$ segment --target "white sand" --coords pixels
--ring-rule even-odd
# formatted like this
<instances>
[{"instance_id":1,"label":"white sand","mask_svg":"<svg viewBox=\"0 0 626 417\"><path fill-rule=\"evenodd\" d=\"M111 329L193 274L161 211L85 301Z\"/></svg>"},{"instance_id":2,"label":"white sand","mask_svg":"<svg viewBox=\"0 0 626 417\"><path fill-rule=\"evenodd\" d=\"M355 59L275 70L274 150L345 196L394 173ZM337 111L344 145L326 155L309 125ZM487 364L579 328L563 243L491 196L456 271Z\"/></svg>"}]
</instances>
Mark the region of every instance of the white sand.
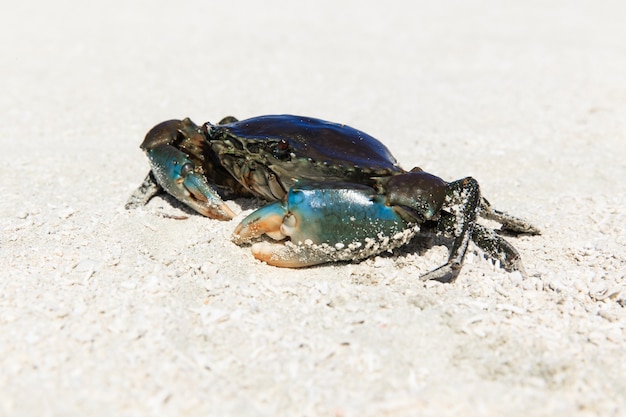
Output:
<instances>
[{"instance_id":1,"label":"white sand","mask_svg":"<svg viewBox=\"0 0 626 417\"><path fill-rule=\"evenodd\" d=\"M626 184L626 7L624 1L485 1L413 2L410 9L386 2L290 1L179 2L63 1L12 2L4 7L0 22L1 199L0 204L0 416L137 416L141 415L282 416L519 416L626 415ZM220 222L187 213L167 199L156 198L145 209L128 212L122 207L149 167L138 146L147 130L161 120L189 116L198 123L231 114L242 118L271 113L304 114L353 125L383 140L405 167L419 166L449 180L471 175L480 181L485 196L497 207L531 220L543 229L543 236L510 239L523 255L529 279L496 268L472 246L462 275L454 284L422 283L417 277L445 260L445 247L433 247L420 256L404 251L354 264L285 271L262 264L228 239L237 222ZM256 203L240 199L228 204L238 212L249 213Z\"/></svg>"}]
</instances>

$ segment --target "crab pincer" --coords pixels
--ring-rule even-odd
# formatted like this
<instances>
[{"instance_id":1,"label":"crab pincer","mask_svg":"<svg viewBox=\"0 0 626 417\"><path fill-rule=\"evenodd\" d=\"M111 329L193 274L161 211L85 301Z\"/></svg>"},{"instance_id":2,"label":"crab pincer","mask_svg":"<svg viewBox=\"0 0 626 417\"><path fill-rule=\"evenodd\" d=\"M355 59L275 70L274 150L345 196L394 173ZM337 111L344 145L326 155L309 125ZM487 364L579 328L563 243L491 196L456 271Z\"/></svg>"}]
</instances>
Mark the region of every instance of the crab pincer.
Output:
<instances>
[{"instance_id":1,"label":"crab pincer","mask_svg":"<svg viewBox=\"0 0 626 417\"><path fill-rule=\"evenodd\" d=\"M200 169L185 152L172 145L182 133L186 133L185 139L193 138L194 130L185 121L171 120L161 123L150 130L141 146L148 156L153 173L159 185L169 194L205 216L222 220L231 220L236 214L224 203L216 189L210 185ZM205 140L201 136L200 141Z\"/></svg>"},{"instance_id":2,"label":"crab pincer","mask_svg":"<svg viewBox=\"0 0 626 417\"><path fill-rule=\"evenodd\" d=\"M234 231L233 239L237 244L245 243L264 234L276 241L286 240L280 243L263 241L252 244L252 252L254 257L271 265L282 267L301 267L336 261L352 261L369 257L375 254L401 246L419 232L419 225L404 220L393 207L389 205L384 196L378 195L373 188L363 185L338 182L334 183L310 183L294 185L283 200L269 204L252 213L241 222Z\"/></svg>"}]
</instances>

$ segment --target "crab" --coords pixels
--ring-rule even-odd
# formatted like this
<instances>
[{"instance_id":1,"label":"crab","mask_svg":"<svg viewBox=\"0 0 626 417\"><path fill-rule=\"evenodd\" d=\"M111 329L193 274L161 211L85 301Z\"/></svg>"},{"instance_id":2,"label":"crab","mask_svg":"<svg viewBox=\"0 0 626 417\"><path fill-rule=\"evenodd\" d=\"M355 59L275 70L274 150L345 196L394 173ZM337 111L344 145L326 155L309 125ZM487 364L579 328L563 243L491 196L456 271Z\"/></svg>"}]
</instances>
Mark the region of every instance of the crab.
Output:
<instances>
[{"instance_id":1,"label":"crab","mask_svg":"<svg viewBox=\"0 0 626 417\"><path fill-rule=\"evenodd\" d=\"M148 132L141 146L149 158L151 171L129 200L127 208L137 207L147 203L150 198L163 190L198 213L214 219L229 220L237 216L223 200L232 197L256 197L271 202L243 219L235 229L232 240L240 246L252 242L251 249L255 258L274 266L294 268L338 261L358 261L404 245L419 235L437 235L449 238L449 257L443 265L421 276L422 280L454 281L459 274L470 240L507 271L517 270L525 275L520 253L499 234L540 234L539 230L526 221L493 208L481 194L478 182L470 176L450 183L417 167L406 172L382 143L368 134L348 126L308 117L288 115L270 115L241 120L229 116L217 124L205 123L199 127L189 119L163 121ZM479 216L501 224L499 232L477 222Z\"/></svg>"}]
</instances>

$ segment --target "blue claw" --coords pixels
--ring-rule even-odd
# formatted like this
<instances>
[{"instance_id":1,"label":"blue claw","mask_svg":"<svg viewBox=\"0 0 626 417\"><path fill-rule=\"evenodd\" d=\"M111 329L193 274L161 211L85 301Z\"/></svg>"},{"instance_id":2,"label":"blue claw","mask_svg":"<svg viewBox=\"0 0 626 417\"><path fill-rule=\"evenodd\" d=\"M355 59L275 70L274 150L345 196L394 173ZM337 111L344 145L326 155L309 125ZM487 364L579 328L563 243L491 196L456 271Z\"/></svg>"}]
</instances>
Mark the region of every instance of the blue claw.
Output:
<instances>
[{"instance_id":1,"label":"blue claw","mask_svg":"<svg viewBox=\"0 0 626 417\"><path fill-rule=\"evenodd\" d=\"M222 220L231 220L236 214L224 203L217 192L206 180L203 176L195 172L195 166L183 152L170 145L160 145L147 150L152 170L159 184L171 195L205 216Z\"/></svg>"},{"instance_id":2,"label":"blue claw","mask_svg":"<svg viewBox=\"0 0 626 417\"><path fill-rule=\"evenodd\" d=\"M270 204L252 213L239 224L234 233L234 240L238 243L266 234L276 240L291 239L283 244L274 244L267 242L254 244L252 249L254 257L275 266L288 267L300 267L335 261L362 259L402 245L412 238L420 229L416 224L408 223L385 201L385 197L379 195L370 187L348 183L311 183L292 187L284 201Z\"/></svg>"}]
</instances>

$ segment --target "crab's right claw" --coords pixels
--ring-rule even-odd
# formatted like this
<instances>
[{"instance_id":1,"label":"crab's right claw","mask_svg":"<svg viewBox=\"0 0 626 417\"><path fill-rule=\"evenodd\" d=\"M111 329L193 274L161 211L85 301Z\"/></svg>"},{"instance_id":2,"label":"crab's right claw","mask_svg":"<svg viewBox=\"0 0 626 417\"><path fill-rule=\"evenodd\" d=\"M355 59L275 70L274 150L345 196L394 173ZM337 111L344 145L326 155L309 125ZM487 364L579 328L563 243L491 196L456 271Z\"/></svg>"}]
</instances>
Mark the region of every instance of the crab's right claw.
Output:
<instances>
[{"instance_id":1,"label":"crab's right claw","mask_svg":"<svg viewBox=\"0 0 626 417\"><path fill-rule=\"evenodd\" d=\"M287 206L282 200L269 204L255 211L245 218L236 228L233 235L233 241L237 244L242 244L259 237L265 234L275 240L280 241L296 233L300 222L295 216L289 213ZM328 261L315 252L314 248L310 246L306 247L265 242L258 242L253 244L251 249L254 257L271 265L282 267L295 268L314 265Z\"/></svg>"},{"instance_id":2,"label":"crab's right claw","mask_svg":"<svg viewBox=\"0 0 626 417\"><path fill-rule=\"evenodd\" d=\"M217 192L207 181L204 176L197 172L193 163L184 153L173 146L167 144L163 144L146 149L154 176L163 189L178 200L205 216L221 220L231 220L236 214L225 204Z\"/></svg>"},{"instance_id":3,"label":"crab's right claw","mask_svg":"<svg viewBox=\"0 0 626 417\"><path fill-rule=\"evenodd\" d=\"M400 246L412 238L419 230L419 225L407 223L387 201L384 197L376 195L375 190L364 185L335 182L325 183L297 184L290 189L284 200L269 204L248 215L235 229L232 240L241 245L265 234L280 243L264 241L253 243L251 249L254 257L271 265L292 268L311 266L327 262L359 260Z\"/></svg>"}]
</instances>

